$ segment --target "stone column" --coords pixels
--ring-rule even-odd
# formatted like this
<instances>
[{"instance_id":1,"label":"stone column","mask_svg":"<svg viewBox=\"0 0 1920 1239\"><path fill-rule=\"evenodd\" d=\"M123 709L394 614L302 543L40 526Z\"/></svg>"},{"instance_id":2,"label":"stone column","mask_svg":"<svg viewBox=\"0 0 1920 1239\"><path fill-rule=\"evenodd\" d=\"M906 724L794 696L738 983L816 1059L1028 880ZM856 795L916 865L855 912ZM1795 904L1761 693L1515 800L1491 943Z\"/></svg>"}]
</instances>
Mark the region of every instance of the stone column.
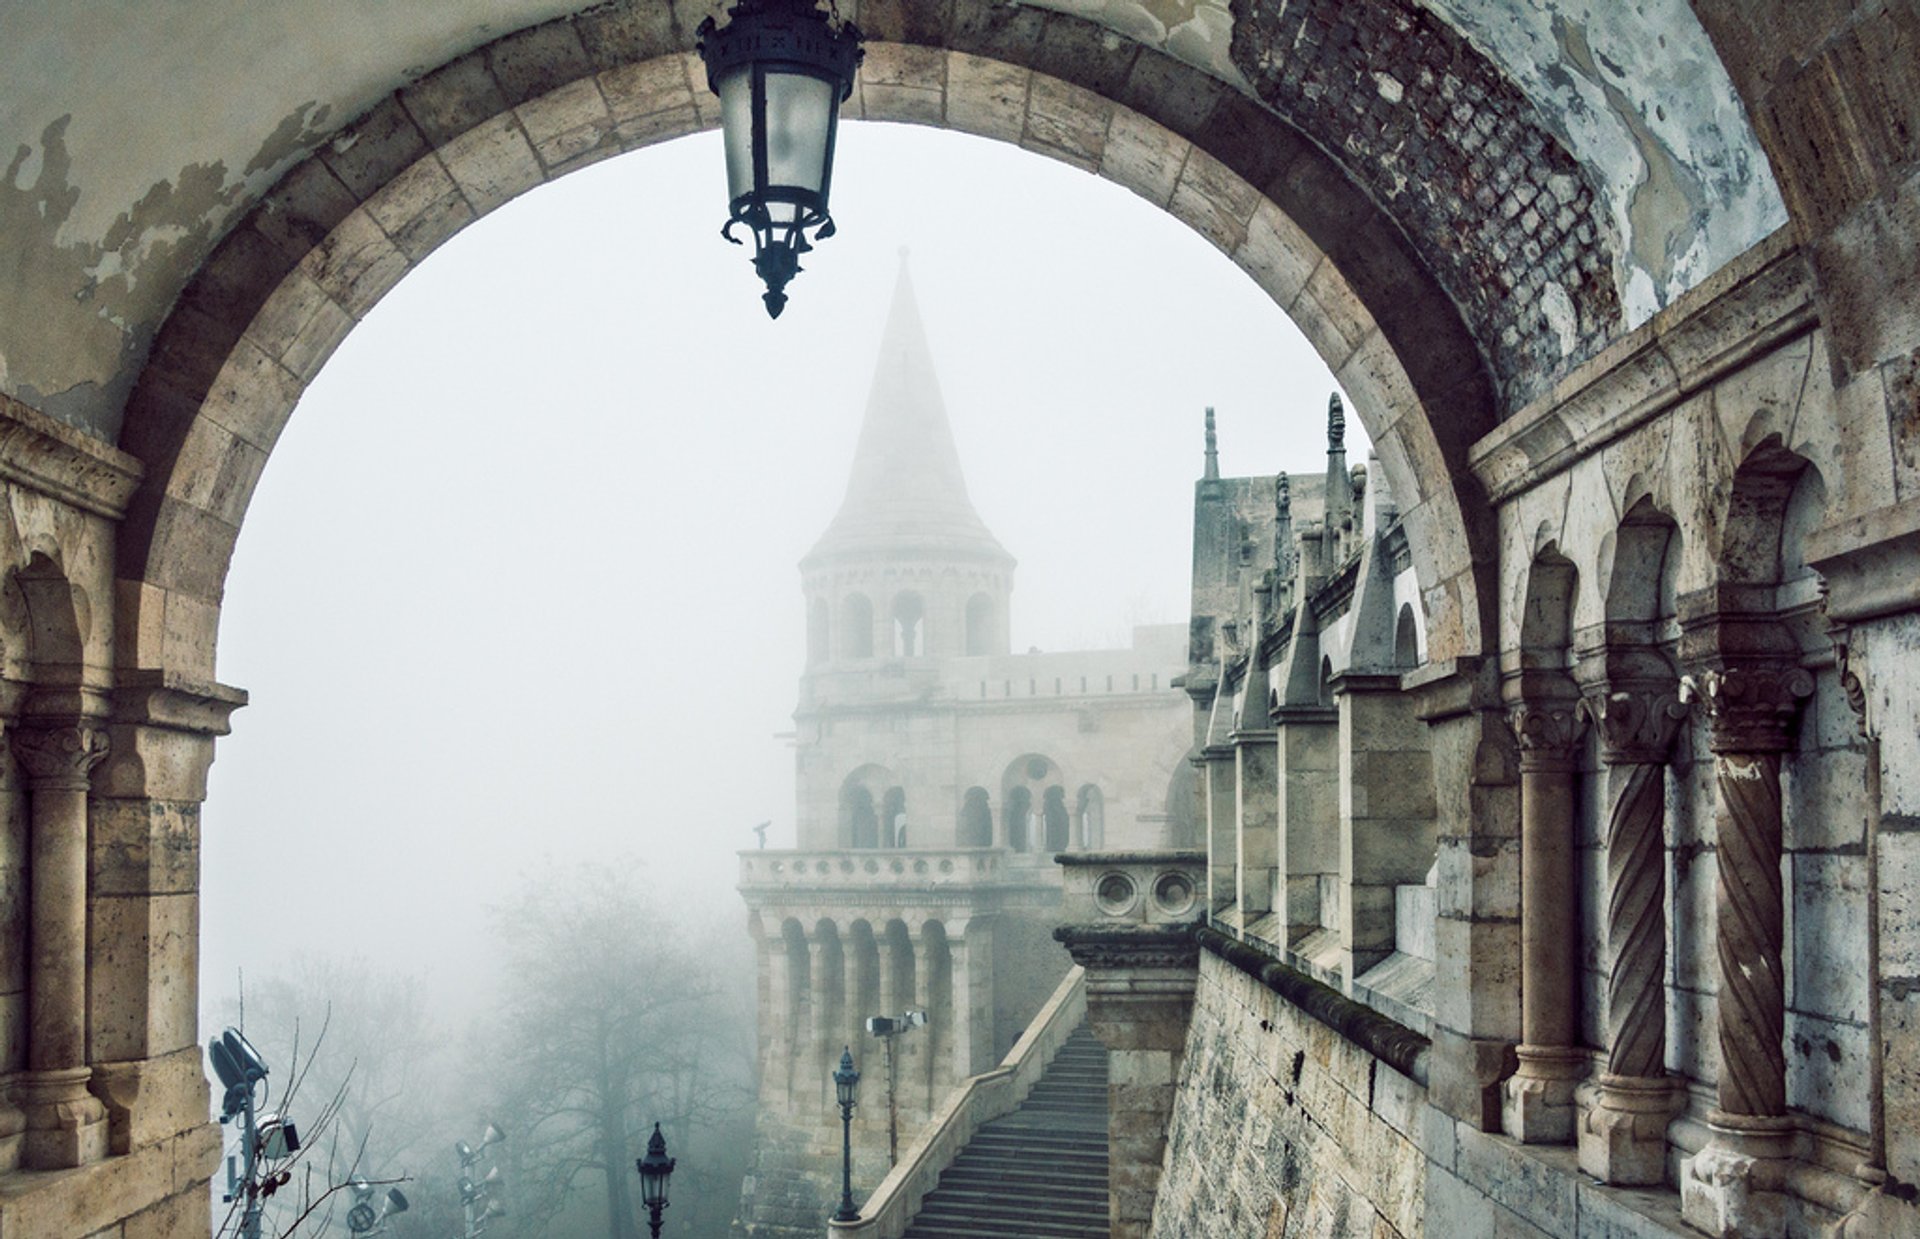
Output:
<instances>
[{"instance_id":1,"label":"stone column","mask_svg":"<svg viewBox=\"0 0 1920 1239\"><path fill-rule=\"evenodd\" d=\"M1520 747L1521 861L1521 955L1522 1041L1517 1050L1519 1066L1507 1085L1502 1121L1507 1134L1526 1143L1571 1143L1574 1136L1574 1089L1588 1069L1587 1055L1577 1045L1578 906L1574 878L1574 781L1584 723L1570 677L1530 674L1520 681L1510 721Z\"/></svg>"},{"instance_id":2,"label":"stone column","mask_svg":"<svg viewBox=\"0 0 1920 1239\"><path fill-rule=\"evenodd\" d=\"M1277 774L1275 766L1275 731L1268 729L1236 731L1233 736L1236 779L1236 895L1244 927L1273 910L1279 850L1279 828L1277 814ZM1287 945L1282 926L1270 931L1276 945ZM1265 692L1263 675L1259 691Z\"/></svg>"},{"instance_id":3,"label":"stone column","mask_svg":"<svg viewBox=\"0 0 1920 1239\"><path fill-rule=\"evenodd\" d=\"M831 1073L838 1062L841 1048L834 1019L833 1004L830 1000L832 980L826 930L816 927L807 933L806 940L809 961L808 1028L809 1052L804 1057L808 1073L809 1105L827 1107L833 1095Z\"/></svg>"},{"instance_id":4,"label":"stone column","mask_svg":"<svg viewBox=\"0 0 1920 1239\"><path fill-rule=\"evenodd\" d=\"M1110 1233L1113 1239L1146 1239L1150 1231L1198 971L1198 946L1190 925L1090 925L1064 925L1054 932L1077 964L1085 968L1089 1027L1109 1051Z\"/></svg>"},{"instance_id":5,"label":"stone column","mask_svg":"<svg viewBox=\"0 0 1920 1239\"><path fill-rule=\"evenodd\" d=\"M763 1063L767 1081L767 1091L777 1091L785 1100L786 1108L790 1113L794 1098L794 1076L793 1063L796 1047L792 1045L794 1027L791 994L792 979L789 955L790 947L777 918L773 918L775 928L765 938L765 963L767 979L768 1011L763 1014L763 1022L772 1031L768 1053Z\"/></svg>"},{"instance_id":6,"label":"stone column","mask_svg":"<svg viewBox=\"0 0 1920 1239\"><path fill-rule=\"evenodd\" d=\"M1710 722L1710 747L1715 755L1716 900L1715 904L1720 1072L1708 1146L1685 1163L1680 1179L1685 1221L1711 1235L1753 1239L1785 1233L1786 1217L1781 1192L1785 1164L1792 1154L1794 1123L1787 1113L1784 1014L1781 756L1790 746L1790 728L1803 701L1813 693L1811 675L1785 661L1725 664L1700 671L1689 680Z\"/></svg>"},{"instance_id":7,"label":"stone column","mask_svg":"<svg viewBox=\"0 0 1920 1239\"><path fill-rule=\"evenodd\" d=\"M1275 717L1275 811L1279 848L1276 865L1281 880L1275 911L1280 913L1287 937L1282 945L1289 948L1325 923L1320 897L1323 880L1336 878L1339 870L1338 715L1333 709L1317 706L1282 706Z\"/></svg>"},{"instance_id":8,"label":"stone column","mask_svg":"<svg viewBox=\"0 0 1920 1239\"><path fill-rule=\"evenodd\" d=\"M1595 1103L1578 1126L1578 1158L1581 1169L1609 1184L1645 1186L1665 1181L1666 1130L1676 1098L1665 1070L1665 1003L1666 924L1664 772L1673 739L1687 707L1679 701L1677 682L1669 678L1605 682L1587 696L1583 707L1599 733L1607 783L1606 869L1607 1062Z\"/></svg>"},{"instance_id":9,"label":"stone column","mask_svg":"<svg viewBox=\"0 0 1920 1239\"><path fill-rule=\"evenodd\" d=\"M1395 929L1395 889L1402 884L1420 884L1436 858L1437 806L1427 728L1417 717L1415 699L1402 691L1399 674L1348 671L1334 677L1333 688L1338 712L1340 909L1337 920L1341 933L1341 982L1346 987L1393 952Z\"/></svg>"},{"instance_id":10,"label":"stone column","mask_svg":"<svg viewBox=\"0 0 1920 1239\"><path fill-rule=\"evenodd\" d=\"M14 1083L14 1095L28 1118L21 1164L30 1169L67 1168L102 1160L109 1149L105 1107L87 1088L92 1075L86 1059L87 799L92 771L107 754L107 734L86 722L51 724L34 720L12 731L12 748L25 778L30 798L29 1008L27 1069Z\"/></svg>"}]
</instances>

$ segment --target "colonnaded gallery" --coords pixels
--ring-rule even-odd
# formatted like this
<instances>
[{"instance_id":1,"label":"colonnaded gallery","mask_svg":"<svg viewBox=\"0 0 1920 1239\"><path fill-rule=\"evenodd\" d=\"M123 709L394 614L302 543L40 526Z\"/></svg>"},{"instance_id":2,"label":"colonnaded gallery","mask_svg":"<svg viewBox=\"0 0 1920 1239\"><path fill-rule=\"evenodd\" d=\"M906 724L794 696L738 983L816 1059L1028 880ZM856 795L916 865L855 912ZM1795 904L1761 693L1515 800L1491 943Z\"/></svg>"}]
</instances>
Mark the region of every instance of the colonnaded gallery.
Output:
<instances>
[{"instance_id":1,"label":"colonnaded gallery","mask_svg":"<svg viewBox=\"0 0 1920 1239\"><path fill-rule=\"evenodd\" d=\"M897 1236L935 1215L976 1147L1037 1106L1075 1127L1083 1058L1105 1074L1102 1202L1114 1236L1920 1234L1920 101L1920 6L1909 0L1193 0L847 0L868 42L843 115L950 127L1108 177L1192 226L1294 318L1346 391L1323 472L1209 453L1195 492L1193 615L1162 684L1103 698L1105 677L1159 668L1157 646L1028 668L1004 647L1011 562L981 526L908 558L835 523L802 568L817 638L800 705L805 883L749 854L740 875L763 953L763 1031L791 1048L763 1089L829 1100L828 1043L860 1015L924 1006L929 1023L902 1035L898 1158L839 1232ZM0 955L0 1236L203 1236L219 1150L195 1019L199 810L216 741L245 694L218 681L216 642L228 558L264 463L304 388L361 316L443 240L500 204L582 166L721 122L696 43L709 3L501 0L378 6L11 5L0 16L0 516L5 952ZM764 1123L754 1201L795 1187L823 1134ZM1193 727L1163 766L1110 757L1099 736L1156 727L1184 699ZM936 693L888 749L854 707L925 680ZM1098 720L1083 739L1035 748L1018 736L1021 703ZM1049 916L1060 983L1021 970ZM1362 422L1378 460L1337 461L1344 416ZM1060 1152L1056 1197L1078 1191Z\"/></svg>"}]
</instances>

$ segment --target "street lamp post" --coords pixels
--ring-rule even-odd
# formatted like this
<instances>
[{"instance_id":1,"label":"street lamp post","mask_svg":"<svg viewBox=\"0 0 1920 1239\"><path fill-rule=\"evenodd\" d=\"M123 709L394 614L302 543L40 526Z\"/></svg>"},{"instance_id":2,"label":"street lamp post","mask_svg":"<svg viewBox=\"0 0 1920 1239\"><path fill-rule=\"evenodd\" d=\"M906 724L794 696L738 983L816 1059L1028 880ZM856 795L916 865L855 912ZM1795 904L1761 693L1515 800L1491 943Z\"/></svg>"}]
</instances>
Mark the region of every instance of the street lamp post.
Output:
<instances>
[{"instance_id":1,"label":"street lamp post","mask_svg":"<svg viewBox=\"0 0 1920 1239\"><path fill-rule=\"evenodd\" d=\"M922 1009L912 1009L896 1017L868 1017L865 1028L873 1035L882 1038L885 1050L888 1115L889 1153L889 1166L898 1164L898 1131L896 1093L897 1071L894 1053L894 1038L913 1028L926 1026L928 1013Z\"/></svg>"},{"instance_id":2,"label":"street lamp post","mask_svg":"<svg viewBox=\"0 0 1920 1239\"><path fill-rule=\"evenodd\" d=\"M843 1191L841 1203L831 1220L839 1222L858 1221L860 1214L853 1201L851 1190L851 1161L850 1128L852 1113L856 1104L856 1089L861 1077L854 1065L849 1047L843 1048L842 1060L833 1075L836 1091L836 1098L841 1109L843 1122Z\"/></svg>"},{"instance_id":3,"label":"street lamp post","mask_svg":"<svg viewBox=\"0 0 1920 1239\"><path fill-rule=\"evenodd\" d=\"M506 1137L499 1127L489 1122L478 1147L471 1146L463 1140L456 1142L455 1149L461 1168L457 1187L462 1203L466 1239L479 1239L492 1220L505 1215L507 1209L491 1193L502 1185L503 1178L497 1166L489 1169L478 1181L473 1178L473 1172L482 1152L489 1146L503 1142Z\"/></svg>"},{"instance_id":4,"label":"street lamp post","mask_svg":"<svg viewBox=\"0 0 1920 1239\"><path fill-rule=\"evenodd\" d=\"M656 1239L661 1235L662 1212L668 1205L668 1181L676 1165L676 1159L668 1156L660 1124L656 1122L655 1128L648 1142L646 1155L635 1162L642 1182L642 1202L648 1210L651 1236Z\"/></svg>"},{"instance_id":5,"label":"street lamp post","mask_svg":"<svg viewBox=\"0 0 1920 1239\"><path fill-rule=\"evenodd\" d=\"M828 204L838 107L850 95L854 74L863 56L863 36L856 26L816 7L815 0L739 0L728 10L728 25L719 28L710 15L698 26L696 47L705 64L710 89L719 97L729 192L729 219L721 233L731 242L735 225L743 225L754 235L756 271L768 287L763 299L771 317L778 317L786 302L785 286L800 269L799 256L811 250L811 240L834 235Z\"/></svg>"}]
</instances>

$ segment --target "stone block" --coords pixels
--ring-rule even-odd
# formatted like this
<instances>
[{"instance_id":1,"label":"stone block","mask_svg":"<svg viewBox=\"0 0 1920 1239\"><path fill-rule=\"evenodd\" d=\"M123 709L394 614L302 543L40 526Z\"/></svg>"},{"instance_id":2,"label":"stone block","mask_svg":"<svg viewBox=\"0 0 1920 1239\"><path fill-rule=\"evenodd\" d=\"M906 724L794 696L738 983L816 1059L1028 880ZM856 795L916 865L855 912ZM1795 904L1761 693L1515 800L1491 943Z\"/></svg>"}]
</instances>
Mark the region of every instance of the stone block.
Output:
<instances>
[{"instance_id":1,"label":"stone block","mask_svg":"<svg viewBox=\"0 0 1920 1239\"><path fill-rule=\"evenodd\" d=\"M149 567L149 578L162 587L211 599L219 598L238 529L206 512L174 499L163 499L155 518L153 544L163 551ZM203 670L211 678L210 665Z\"/></svg>"},{"instance_id":2,"label":"stone block","mask_svg":"<svg viewBox=\"0 0 1920 1239\"><path fill-rule=\"evenodd\" d=\"M1233 170L1203 150L1195 149L1189 154L1168 204L1170 213L1187 224L1221 251L1231 256L1239 250L1248 237L1248 225L1256 209L1264 200L1256 189Z\"/></svg>"},{"instance_id":3,"label":"stone block","mask_svg":"<svg viewBox=\"0 0 1920 1239\"><path fill-rule=\"evenodd\" d=\"M303 389L301 381L250 337L242 337L232 348L214 378L200 408L200 417L262 451L270 451ZM302 277L293 277L297 283L310 283ZM315 317L325 312L316 304ZM203 450L200 466L208 464Z\"/></svg>"},{"instance_id":4,"label":"stone block","mask_svg":"<svg viewBox=\"0 0 1920 1239\"><path fill-rule=\"evenodd\" d=\"M492 78L507 106L517 106L586 78L595 70L571 20L556 20L520 29L486 46L485 56Z\"/></svg>"},{"instance_id":5,"label":"stone block","mask_svg":"<svg viewBox=\"0 0 1920 1239\"><path fill-rule=\"evenodd\" d=\"M1107 133L1099 173L1157 206L1167 206L1192 149L1191 142L1135 113L1122 109L1115 112Z\"/></svg>"},{"instance_id":6,"label":"stone block","mask_svg":"<svg viewBox=\"0 0 1920 1239\"><path fill-rule=\"evenodd\" d=\"M440 147L439 155L476 215L483 215L542 182L546 175L518 121L510 112L482 122Z\"/></svg>"},{"instance_id":7,"label":"stone block","mask_svg":"<svg viewBox=\"0 0 1920 1239\"><path fill-rule=\"evenodd\" d=\"M187 1239L206 1226L207 1203L200 1192L189 1189L126 1219L122 1233L125 1239Z\"/></svg>"},{"instance_id":8,"label":"stone block","mask_svg":"<svg viewBox=\"0 0 1920 1239\"><path fill-rule=\"evenodd\" d=\"M491 119L496 120L508 110L508 103L491 74L482 49L454 59L416 83L399 91L400 102L430 145L439 146Z\"/></svg>"},{"instance_id":9,"label":"stone block","mask_svg":"<svg viewBox=\"0 0 1920 1239\"><path fill-rule=\"evenodd\" d=\"M869 82L861 87L859 93L863 103L864 119L944 127L945 98L942 90L907 86L887 85Z\"/></svg>"},{"instance_id":10,"label":"stone block","mask_svg":"<svg viewBox=\"0 0 1920 1239\"><path fill-rule=\"evenodd\" d=\"M1030 72L1021 67L958 52L948 53L946 73L946 120L954 129L1017 144L1023 134Z\"/></svg>"},{"instance_id":11,"label":"stone block","mask_svg":"<svg viewBox=\"0 0 1920 1239\"><path fill-rule=\"evenodd\" d=\"M1023 146L1091 172L1097 172L1102 162L1108 129L1115 110L1111 103L1088 90L1052 78L1035 75L1031 85Z\"/></svg>"},{"instance_id":12,"label":"stone block","mask_svg":"<svg viewBox=\"0 0 1920 1239\"><path fill-rule=\"evenodd\" d=\"M1458 1131L1458 1174L1468 1183L1486 1193L1494 1202L1512 1211L1522 1220L1557 1236L1575 1233L1577 1177L1525 1153L1509 1140L1461 1127Z\"/></svg>"},{"instance_id":13,"label":"stone block","mask_svg":"<svg viewBox=\"0 0 1920 1239\"><path fill-rule=\"evenodd\" d=\"M300 271L312 280L351 316L359 319L410 267L407 259L363 207L350 215L300 263Z\"/></svg>"},{"instance_id":14,"label":"stone block","mask_svg":"<svg viewBox=\"0 0 1920 1239\"><path fill-rule=\"evenodd\" d=\"M1859 967L1859 946L1867 941L1867 867L1864 855L1803 853L1789 857L1791 916L1790 958L1787 969L1788 1001L1795 1010L1860 1025L1865 1023L1870 1000L1865 974Z\"/></svg>"},{"instance_id":15,"label":"stone block","mask_svg":"<svg viewBox=\"0 0 1920 1239\"><path fill-rule=\"evenodd\" d=\"M171 802L142 799L117 799L95 796L89 808L90 858L90 888L96 895L132 895L152 893L191 893L197 889L199 866L199 805L192 802Z\"/></svg>"},{"instance_id":16,"label":"stone block","mask_svg":"<svg viewBox=\"0 0 1920 1239\"><path fill-rule=\"evenodd\" d=\"M219 603L179 591L169 591L162 614L163 631L160 652L160 665L187 675L210 680L213 674L220 612Z\"/></svg>"},{"instance_id":17,"label":"stone block","mask_svg":"<svg viewBox=\"0 0 1920 1239\"><path fill-rule=\"evenodd\" d=\"M707 91L704 75L690 79L687 60L679 56L665 56L609 69L598 75L599 89L612 119L618 124L667 113L693 114L693 93Z\"/></svg>"},{"instance_id":18,"label":"stone block","mask_svg":"<svg viewBox=\"0 0 1920 1239\"><path fill-rule=\"evenodd\" d=\"M438 158L426 158L405 169L369 197L364 207L411 263L418 261L476 217L461 191Z\"/></svg>"},{"instance_id":19,"label":"stone block","mask_svg":"<svg viewBox=\"0 0 1920 1239\"><path fill-rule=\"evenodd\" d=\"M198 897L189 894L148 897L101 897L89 901L89 1058L124 1061L145 1058L195 1044L197 1024L197 963Z\"/></svg>"},{"instance_id":20,"label":"stone block","mask_svg":"<svg viewBox=\"0 0 1920 1239\"><path fill-rule=\"evenodd\" d=\"M1788 1105L1863 1134L1870 1126L1869 1071L1871 1052L1865 1025L1817 1018L1797 1011L1788 1012L1786 1029ZM1864 980L1855 966L1856 980L1864 991Z\"/></svg>"},{"instance_id":21,"label":"stone block","mask_svg":"<svg viewBox=\"0 0 1920 1239\"><path fill-rule=\"evenodd\" d=\"M317 152L320 162L358 200L363 200L400 171L429 154L432 145L397 96L388 96L337 134ZM327 223L325 232L345 217L343 212ZM299 244L302 250L313 242L308 236Z\"/></svg>"}]
</instances>

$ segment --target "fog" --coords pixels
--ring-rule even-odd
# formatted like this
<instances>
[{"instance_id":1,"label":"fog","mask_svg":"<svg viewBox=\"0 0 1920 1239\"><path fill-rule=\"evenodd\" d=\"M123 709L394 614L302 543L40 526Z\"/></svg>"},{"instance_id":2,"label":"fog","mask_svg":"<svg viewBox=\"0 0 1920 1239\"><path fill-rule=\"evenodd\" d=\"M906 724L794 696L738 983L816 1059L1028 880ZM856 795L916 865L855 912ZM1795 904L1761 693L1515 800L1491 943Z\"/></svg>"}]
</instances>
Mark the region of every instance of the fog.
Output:
<instances>
[{"instance_id":1,"label":"fog","mask_svg":"<svg viewBox=\"0 0 1920 1239\"><path fill-rule=\"evenodd\" d=\"M210 1028L230 1019L241 975L250 993L294 974L332 976L318 990L411 976L431 1036L450 1047L472 1037L504 1000L502 912L535 888L565 892L587 871L622 874L735 986L748 985L744 910L733 890L736 854L770 818L769 847L793 841L793 757L786 740L806 633L796 566L838 507L903 246L976 509L1019 564L1012 599L1015 650L1124 645L1133 624L1185 620L1192 485L1201 468L1203 407L1218 409L1223 472L1322 469L1328 372L1277 307L1225 257L1171 216L1117 186L1022 150L926 129L851 123L843 128L833 189L839 235L816 248L777 323L766 319L747 250L722 242L723 180L717 134L690 138L600 164L514 201L444 245L366 317L307 393L268 465L236 550L224 608L218 676L252 694L219 748L204 816L201 1001Z\"/></svg>"}]
</instances>

